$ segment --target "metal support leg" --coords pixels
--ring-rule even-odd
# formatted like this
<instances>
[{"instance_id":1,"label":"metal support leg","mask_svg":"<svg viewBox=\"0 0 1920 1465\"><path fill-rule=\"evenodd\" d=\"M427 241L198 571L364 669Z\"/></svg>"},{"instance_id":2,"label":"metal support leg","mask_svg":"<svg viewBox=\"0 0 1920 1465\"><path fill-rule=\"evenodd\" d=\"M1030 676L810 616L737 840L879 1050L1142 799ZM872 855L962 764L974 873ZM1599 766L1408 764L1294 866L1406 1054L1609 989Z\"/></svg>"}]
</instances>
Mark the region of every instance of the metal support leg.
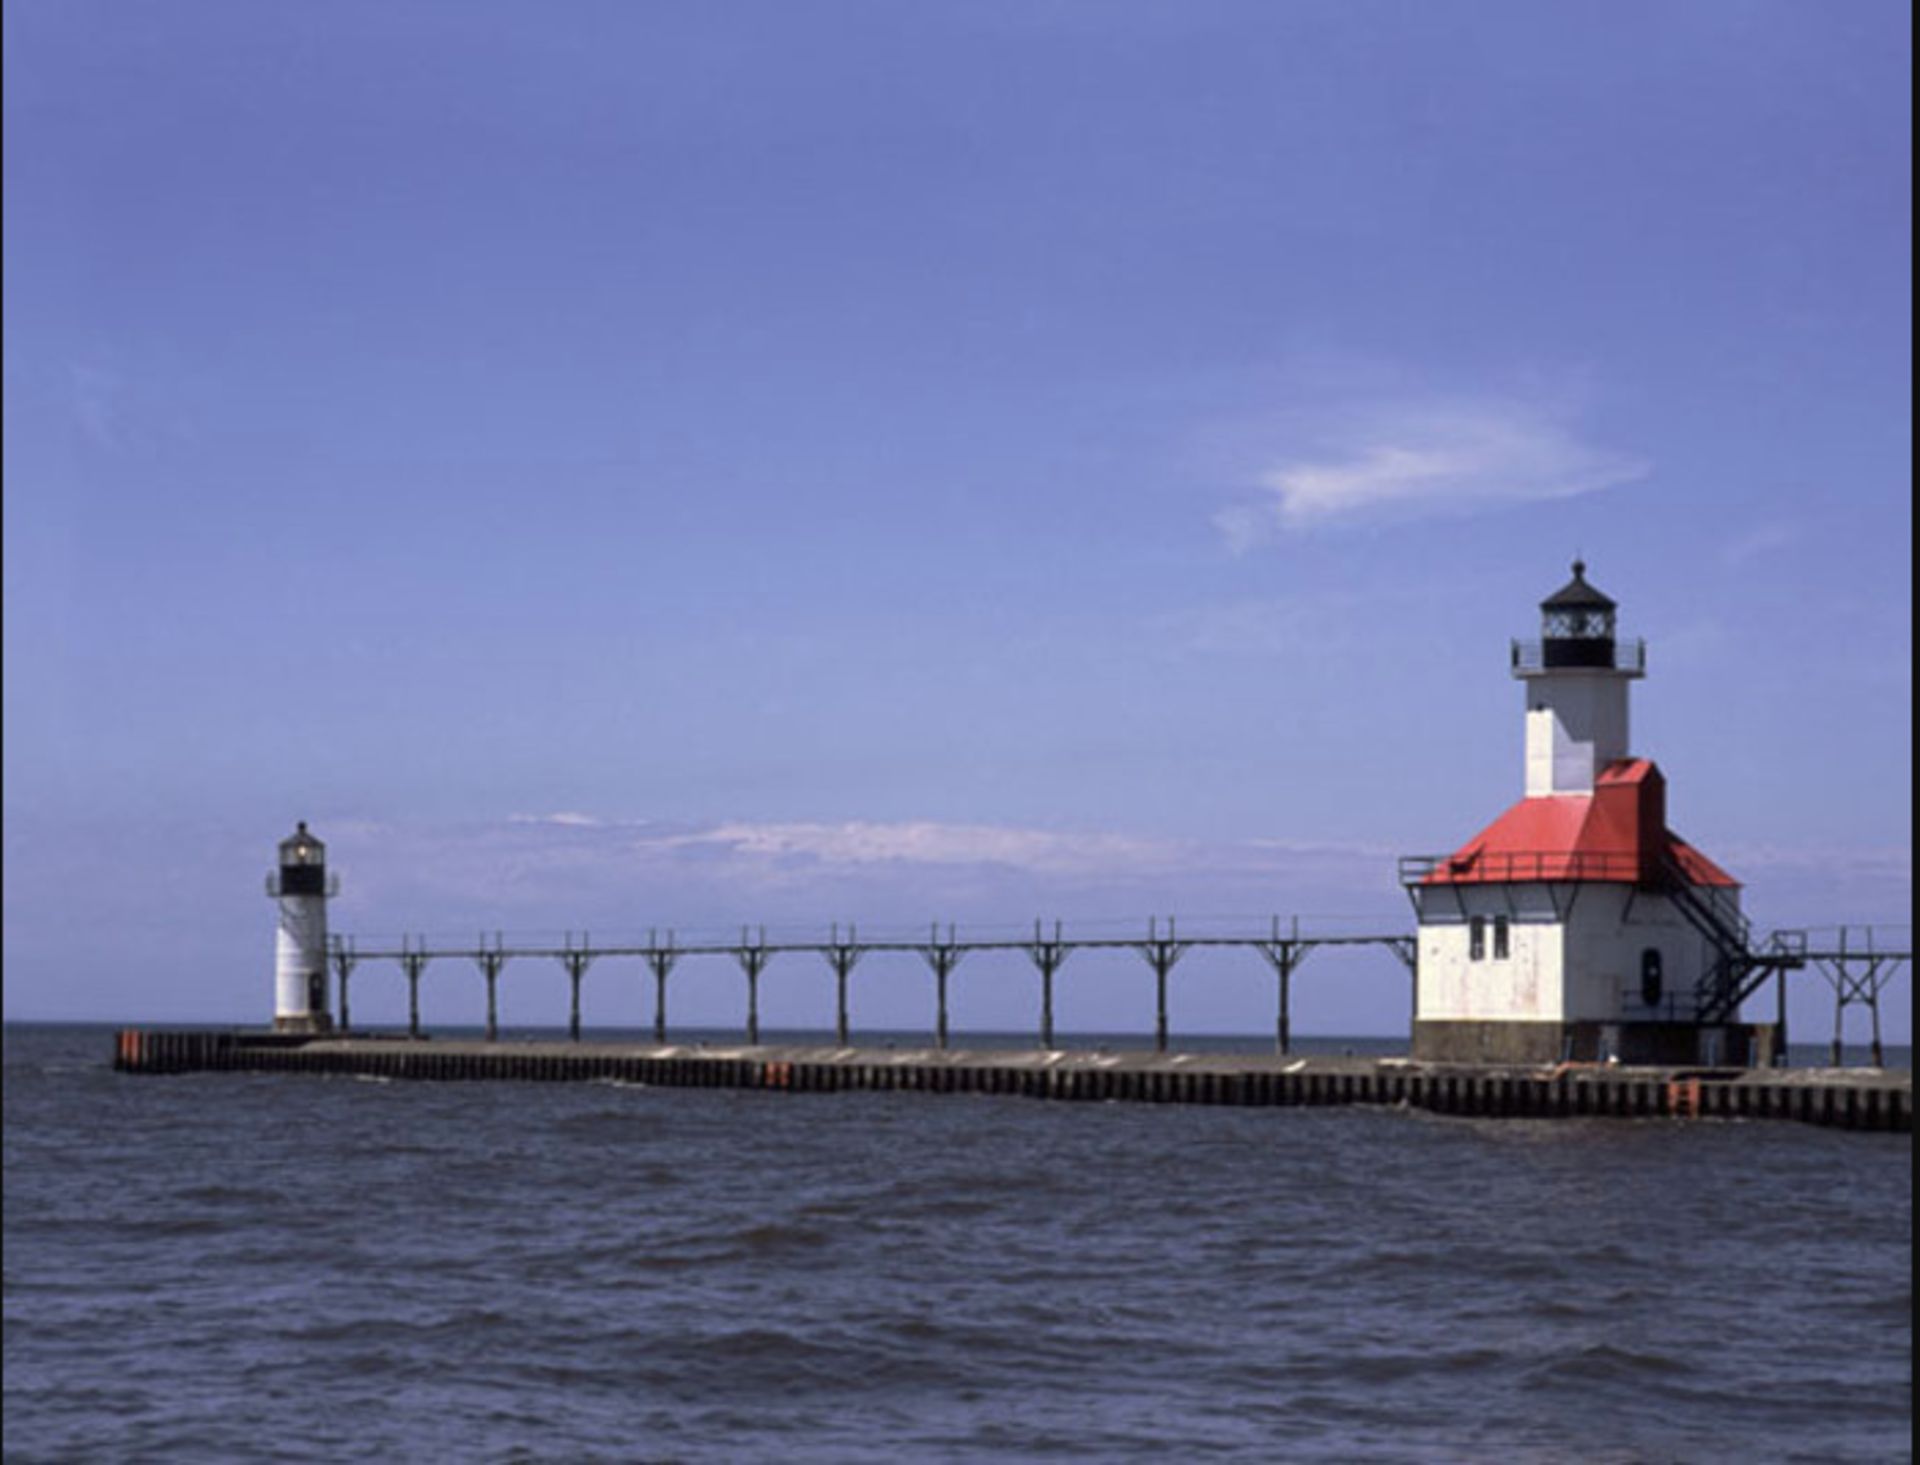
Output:
<instances>
[{"instance_id":1,"label":"metal support leg","mask_svg":"<svg viewBox=\"0 0 1920 1465\"><path fill-rule=\"evenodd\" d=\"M350 978L358 959L347 946L342 944L336 947L334 957L339 989L339 1025L343 1034L350 1029L350 1011L349 988Z\"/></svg>"},{"instance_id":2,"label":"metal support leg","mask_svg":"<svg viewBox=\"0 0 1920 1465\"><path fill-rule=\"evenodd\" d=\"M747 980L746 1043L756 1046L760 1040L758 997L758 984L760 975L771 955L766 946L764 928L761 929L758 944L749 941L747 929L742 927L740 946L733 953Z\"/></svg>"},{"instance_id":3,"label":"metal support leg","mask_svg":"<svg viewBox=\"0 0 1920 1465\"><path fill-rule=\"evenodd\" d=\"M673 933L669 930L666 945L659 946L651 932L649 936L649 945L643 954L654 976L656 986L653 1032L654 1042L665 1045L667 1038L667 1006L666 999L668 978L679 957L679 953L674 944Z\"/></svg>"},{"instance_id":4,"label":"metal support leg","mask_svg":"<svg viewBox=\"0 0 1920 1465\"><path fill-rule=\"evenodd\" d=\"M1885 1055L1879 1003L1880 993L1911 960L1910 951L1888 950L1883 943L1877 944L1874 928L1842 928L1836 950L1815 955L1815 965L1834 988L1836 1002L1831 1062L1838 1067L1844 1060L1844 1014L1848 1006L1858 1004L1867 1007L1869 1023L1868 1054L1873 1067L1884 1067Z\"/></svg>"},{"instance_id":5,"label":"metal support leg","mask_svg":"<svg viewBox=\"0 0 1920 1465\"><path fill-rule=\"evenodd\" d=\"M1874 976L1876 982L1870 989L1868 1000L1871 1022L1871 1063L1876 1069L1884 1067L1884 1055L1882 1043L1878 997L1877 972Z\"/></svg>"},{"instance_id":6,"label":"metal support leg","mask_svg":"<svg viewBox=\"0 0 1920 1465\"><path fill-rule=\"evenodd\" d=\"M558 956L569 979L569 1039L577 1043L581 1037L582 1018L581 1013L581 990L584 977L595 957L590 949L590 938L584 936L581 945L575 946L572 940L572 932L567 932L566 946Z\"/></svg>"},{"instance_id":7,"label":"metal support leg","mask_svg":"<svg viewBox=\"0 0 1920 1465\"><path fill-rule=\"evenodd\" d=\"M1036 919L1033 942L1026 948L1041 977L1041 1002L1039 1040L1041 1048L1051 1050L1054 1046L1054 977L1070 949L1062 940L1060 924L1056 920L1051 940L1044 937L1042 923Z\"/></svg>"},{"instance_id":8,"label":"metal support leg","mask_svg":"<svg viewBox=\"0 0 1920 1465\"><path fill-rule=\"evenodd\" d=\"M841 1047L850 1046L850 1028L848 998L848 982L850 974L862 953L857 943L857 931L850 925L847 942L840 941L836 923L830 945L824 951L836 977L836 1042Z\"/></svg>"},{"instance_id":9,"label":"metal support leg","mask_svg":"<svg viewBox=\"0 0 1920 1465\"><path fill-rule=\"evenodd\" d=\"M499 975L507 960L507 955L501 948L497 934L494 947L487 948L483 934L481 940L481 948L474 956L482 971L486 982L486 1040L490 1042L497 1041L498 1032L497 984Z\"/></svg>"},{"instance_id":10,"label":"metal support leg","mask_svg":"<svg viewBox=\"0 0 1920 1465\"><path fill-rule=\"evenodd\" d=\"M416 949L403 945L400 960L408 982L409 996L409 1013L408 1028L409 1036L416 1039L421 1036L419 993L420 982L428 957L423 949Z\"/></svg>"},{"instance_id":11,"label":"metal support leg","mask_svg":"<svg viewBox=\"0 0 1920 1465\"><path fill-rule=\"evenodd\" d=\"M1156 1008L1155 1045L1158 1052L1167 1052L1169 1036L1167 984L1169 973L1188 947L1175 940L1175 923L1169 918L1167 936L1159 936L1157 918L1150 921L1148 941L1137 948L1153 968L1156 980Z\"/></svg>"},{"instance_id":12,"label":"metal support leg","mask_svg":"<svg viewBox=\"0 0 1920 1465\"><path fill-rule=\"evenodd\" d=\"M930 925L930 943L919 950L936 977L936 1010L935 1041L938 1048L945 1051L949 1045L949 978L962 953L955 941L954 928L950 925L944 943L941 938L937 922Z\"/></svg>"},{"instance_id":13,"label":"metal support leg","mask_svg":"<svg viewBox=\"0 0 1920 1465\"><path fill-rule=\"evenodd\" d=\"M1281 1055L1289 1054L1291 1046L1290 994L1291 977L1295 968L1304 957L1311 944L1299 941L1297 917L1294 923L1294 934L1291 939L1280 936L1279 920L1275 917L1270 939L1254 944L1275 972L1277 989L1276 1033L1276 1052Z\"/></svg>"},{"instance_id":14,"label":"metal support leg","mask_svg":"<svg viewBox=\"0 0 1920 1465\"><path fill-rule=\"evenodd\" d=\"M1836 1002L1833 1033L1830 1048L1830 1066L1838 1068L1844 1065L1843 1033L1844 1015L1846 1003L1843 966L1843 980L1836 984Z\"/></svg>"},{"instance_id":15,"label":"metal support leg","mask_svg":"<svg viewBox=\"0 0 1920 1465\"><path fill-rule=\"evenodd\" d=\"M1772 1065L1776 1067L1785 1067L1789 1066L1787 999L1787 969L1784 965L1779 969L1776 979L1776 1015L1774 1049Z\"/></svg>"}]
</instances>

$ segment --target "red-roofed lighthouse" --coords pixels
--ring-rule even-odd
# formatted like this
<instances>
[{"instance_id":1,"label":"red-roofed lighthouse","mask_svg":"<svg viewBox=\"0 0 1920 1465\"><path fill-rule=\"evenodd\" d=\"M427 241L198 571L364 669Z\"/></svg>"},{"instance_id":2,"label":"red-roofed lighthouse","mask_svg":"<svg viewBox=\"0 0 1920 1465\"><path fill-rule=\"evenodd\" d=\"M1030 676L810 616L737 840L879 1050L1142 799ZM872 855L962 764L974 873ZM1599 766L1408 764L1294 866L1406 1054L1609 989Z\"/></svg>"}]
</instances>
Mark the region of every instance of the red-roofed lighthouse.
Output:
<instances>
[{"instance_id":1,"label":"red-roofed lighthouse","mask_svg":"<svg viewBox=\"0 0 1920 1465\"><path fill-rule=\"evenodd\" d=\"M1614 602L1585 580L1585 564L1574 562L1572 581L1542 602L1541 640L1513 643L1511 667L1526 690L1525 796L1450 856L1403 860L1403 877L1415 904L1419 930L1413 1055L1431 1061L1538 1063L1569 1059L1660 1063L1747 1062L1752 1033L1726 1008L1727 975L1744 956L1747 941L1736 881L1666 827L1666 782L1652 761L1629 756L1628 685L1645 674L1644 643L1617 640Z\"/></svg>"}]
</instances>

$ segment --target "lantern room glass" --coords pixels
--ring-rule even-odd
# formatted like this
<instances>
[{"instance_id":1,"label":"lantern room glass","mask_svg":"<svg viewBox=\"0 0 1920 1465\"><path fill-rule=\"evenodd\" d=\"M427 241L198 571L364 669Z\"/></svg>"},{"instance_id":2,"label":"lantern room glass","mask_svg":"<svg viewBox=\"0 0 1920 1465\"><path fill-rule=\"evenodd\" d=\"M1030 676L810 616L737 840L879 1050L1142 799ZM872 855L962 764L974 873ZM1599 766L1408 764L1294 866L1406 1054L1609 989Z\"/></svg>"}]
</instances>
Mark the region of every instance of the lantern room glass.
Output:
<instances>
[{"instance_id":1,"label":"lantern room glass","mask_svg":"<svg viewBox=\"0 0 1920 1465\"><path fill-rule=\"evenodd\" d=\"M1613 640L1615 635L1615 615L1614 610L1596 607L1576 607L1548 610L1543 613L1542 632L1544 638L1552 640Z\"/></svg>"},{"instance_id":2,"label":"lantern room glass","mask_svg":"<svg viewBox=\"0 0 1920 1465\"><path fill-rule=\"evenodd\" d=\"M281 842L279 848L280 862L283 867L316 866L324 864L325 845L307 831L303 823L292 836Z\"/></svg>"}]
</instances>

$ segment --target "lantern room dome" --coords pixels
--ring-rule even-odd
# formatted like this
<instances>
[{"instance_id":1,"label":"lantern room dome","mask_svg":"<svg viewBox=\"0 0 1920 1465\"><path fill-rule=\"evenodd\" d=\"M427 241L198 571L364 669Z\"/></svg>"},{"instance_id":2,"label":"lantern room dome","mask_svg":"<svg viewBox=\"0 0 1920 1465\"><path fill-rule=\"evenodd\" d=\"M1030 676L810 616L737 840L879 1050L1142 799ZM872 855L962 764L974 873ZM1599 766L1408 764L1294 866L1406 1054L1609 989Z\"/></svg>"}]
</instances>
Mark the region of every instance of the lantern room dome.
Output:
<instances>
[{"instance_id":1,"label":"lantern room dome","mask_svg":"<svg viewBox=\"0 0 1920 1465\"><path fill-rule=\"evenodd\" d=\"M1617 608L1616 602L1585 580L1586 565L1583 560L1575 559L1572 564L1573 579L1539 604L1543 612L1563 610L1592 609L1611 611Z\"/></svg>"}]
</instances>

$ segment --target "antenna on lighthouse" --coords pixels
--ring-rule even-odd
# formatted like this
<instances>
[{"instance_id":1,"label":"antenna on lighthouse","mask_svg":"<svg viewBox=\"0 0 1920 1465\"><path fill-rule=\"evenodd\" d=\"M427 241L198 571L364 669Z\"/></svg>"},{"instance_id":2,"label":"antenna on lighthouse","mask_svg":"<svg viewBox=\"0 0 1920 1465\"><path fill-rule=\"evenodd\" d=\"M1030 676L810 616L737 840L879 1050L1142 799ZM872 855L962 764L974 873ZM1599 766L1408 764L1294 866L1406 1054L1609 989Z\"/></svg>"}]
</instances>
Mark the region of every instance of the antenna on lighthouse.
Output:
<instances>
[{"instance_id":1,"label":"antenna on lighthouse","mask_svg":"<svg viewBox=\"0 0 1920 1465\"><path fill-rule=\"evenodd\" d=\"M293 834L278 844L278 868L267 877L267 892L278 904L274 1030L311 1033L332 1029L328 983L326 901L338 892L338 877L329 878L325 864L325 845L300 820Z\"/></svg>"}]
</instances>

